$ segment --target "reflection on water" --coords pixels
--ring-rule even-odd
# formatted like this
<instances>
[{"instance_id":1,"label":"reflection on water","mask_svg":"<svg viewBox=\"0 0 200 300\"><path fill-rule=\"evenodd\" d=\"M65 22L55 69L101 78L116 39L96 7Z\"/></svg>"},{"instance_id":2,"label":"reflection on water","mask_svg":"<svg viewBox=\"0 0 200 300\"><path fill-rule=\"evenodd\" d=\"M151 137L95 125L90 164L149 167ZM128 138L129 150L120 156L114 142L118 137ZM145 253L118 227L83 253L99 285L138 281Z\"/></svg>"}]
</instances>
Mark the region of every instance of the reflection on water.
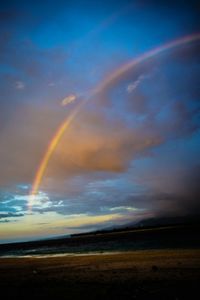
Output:
<instances>
[{"instance_id":1,"label":"reflection on water","mask_svg":"<svg viewBox=\"0 0 200 300\"><path fill-rule=\"evenodd\" d=\"M112 251L108 252L98 251L100 252L96 252L80 253L66 253L48 254L44 254L38 255L40 254L30 255L20 255L15 254L5 255L1 256L1 258L39 258L37 259L44 258L62 257L66 257L83 256L87 256L104 255L110 255L124 253L121 251Z\"/></svg>"}]
</instances>

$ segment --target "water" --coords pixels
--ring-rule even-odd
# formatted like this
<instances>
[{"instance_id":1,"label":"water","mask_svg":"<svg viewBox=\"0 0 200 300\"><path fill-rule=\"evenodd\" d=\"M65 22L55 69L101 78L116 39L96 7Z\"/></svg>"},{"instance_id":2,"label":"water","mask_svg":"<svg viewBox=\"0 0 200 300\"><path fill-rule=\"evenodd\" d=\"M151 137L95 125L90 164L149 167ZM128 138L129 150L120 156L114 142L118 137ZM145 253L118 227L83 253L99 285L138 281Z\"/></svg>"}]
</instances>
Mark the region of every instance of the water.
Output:
<instances>
[{"instance_id":1,"label":"water","mask_svg":"<svg viewBox=\"0 0 200 300\"><path fill-rule=\"evenodd\" d=\"M125 252L123 251L104 251L106 252L101 251L100 252L96 252L80 253L65 253L47 254L41 254L27 255L29 254L24 255L16 254L4 255L0 256L0 258L34 258L41 259L41 258L66 257L84 256L88 256L105 255L112 255L121 254Z\"/></svg>"}]
</instances>

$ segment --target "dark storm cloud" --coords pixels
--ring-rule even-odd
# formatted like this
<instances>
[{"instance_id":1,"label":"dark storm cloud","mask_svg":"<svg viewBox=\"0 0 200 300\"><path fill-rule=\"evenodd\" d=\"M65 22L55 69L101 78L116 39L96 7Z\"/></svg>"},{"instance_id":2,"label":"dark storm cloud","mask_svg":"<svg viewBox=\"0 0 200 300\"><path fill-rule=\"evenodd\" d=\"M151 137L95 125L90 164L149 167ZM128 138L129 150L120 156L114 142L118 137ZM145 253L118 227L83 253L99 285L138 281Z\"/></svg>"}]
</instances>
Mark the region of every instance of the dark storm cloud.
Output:
<instances>
[{"instance_id":1,"label":"dark storm cloud","mask_svg":"<svg viewBox=\"0 0 200 300\"><path fill-rule=\"evenodd\" d=\"M152 212L156 216L188 215L192 215L200 213L200 188L199 184L200 176L200 167L198 163L196 166L191 166L185 167L181 169L177 172L174 170L169 171L162 170L162 174L158 173L154 173L152 178L152 174L148 174L144 175L143 179L143 183L148 187L148 193L138 195L129 197L124 201L125 205L133 206L139 209L145 209Z\"/></svg>"},{"instance_id":2,"label":"dark storm cloud","mask_svg":"<svg viewBox=\"0 0 200 300\"><path fill-rule=\"evenodd\" d=\"M91 175L91 179L87 183L83 183L83 187L79 186L80 190L78 193L78 191L70 197L70 185L66 184L66 190L61 189L59 190L59 195L54 195L51 193L52 202L50 199L48 202L48 206L36 205L33 202L32 211L34 213L39 213L44 214L48 212L55 212L61 215L66 215L66 217L76 217L80 214L90 217L101 216L118 215L118 220L124 223L129 221L133 218L139 220L147 215L147 211L144 209L139 209L135 208L133 203L126 202L127 195L136 191L136 187L131 183L127 184L125 179L122 179L122 175L117 178L113 178L113 180L96 180L95 182ZM61 190L62 190L63 195L61 195Z\"/></svg>"},{"instance_id":3,"label":"dark storm cloud","mask_svg":"<svg viewBox=\"0 0 200 300\"><path fill-rule=\"evenodd\" d=\"M200 178L200 165L198 162L194 167L189 170L190 171L185 174L184 175L183 185L182 198L183 196L182 206L186 213L195 213L193 214L200 212L200 184L199 186Z\"/></svg>"}]
</instances>

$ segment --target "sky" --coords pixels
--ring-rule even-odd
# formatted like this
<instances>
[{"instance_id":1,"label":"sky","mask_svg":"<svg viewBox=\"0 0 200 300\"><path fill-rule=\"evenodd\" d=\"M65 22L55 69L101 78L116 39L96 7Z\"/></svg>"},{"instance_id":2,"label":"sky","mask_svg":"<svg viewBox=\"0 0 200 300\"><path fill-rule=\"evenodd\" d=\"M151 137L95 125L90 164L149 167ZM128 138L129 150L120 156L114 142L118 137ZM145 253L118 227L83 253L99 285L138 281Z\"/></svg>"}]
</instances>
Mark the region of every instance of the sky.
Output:
<instances>
[{"instance_id":1,"label":"sky","mask_svg":"<svg viewBox=\"0 0 200 300\"><path fill-rule=\"evenodd\" d=\"M198 1L157 1L153 0L61 1L15 1L7 0L0 3L0 203L0 243L31 240L90 231L136 223L141 220L149 218L176 216L188 216L200 213L200 192L199 188L200 174L200 51L200 30ZM173 41L182 40L186 37L193 37L184 42L178 42L176 46L164 47ZM63 124L68 124L63 130L56 142L52 142ZM160 47L166 48L150 56L151 51ZM42 172L40 167L46 156L47 160ZM39 170L41 175L35 190L36 180Z\"/></svg>"}]
</instances>

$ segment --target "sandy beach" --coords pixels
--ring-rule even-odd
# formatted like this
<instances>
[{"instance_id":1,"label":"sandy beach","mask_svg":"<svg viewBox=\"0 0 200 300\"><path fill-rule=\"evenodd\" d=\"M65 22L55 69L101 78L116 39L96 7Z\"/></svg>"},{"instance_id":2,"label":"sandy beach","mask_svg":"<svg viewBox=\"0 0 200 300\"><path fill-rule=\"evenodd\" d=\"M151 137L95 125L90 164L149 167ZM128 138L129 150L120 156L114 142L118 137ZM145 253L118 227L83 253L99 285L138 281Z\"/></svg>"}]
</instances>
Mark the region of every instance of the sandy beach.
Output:
<instances>
[{"instance_id":1,"label":"sandy beach","mask_svg":"<svg viewBox=\"0 0 200 300\"><path fill-rule=\"evenodd\" d=\"M146 250L118 253L111 253L91 255L74 255L58 257L4 258L0 258L0 287L5 299L23 299L27 298L48 299L82 299L83 297L89 299L189 299L193 299L192 295L199 289L200 267L200 249L194 249L174 250Z\"/></svg>"}]
</instances>

